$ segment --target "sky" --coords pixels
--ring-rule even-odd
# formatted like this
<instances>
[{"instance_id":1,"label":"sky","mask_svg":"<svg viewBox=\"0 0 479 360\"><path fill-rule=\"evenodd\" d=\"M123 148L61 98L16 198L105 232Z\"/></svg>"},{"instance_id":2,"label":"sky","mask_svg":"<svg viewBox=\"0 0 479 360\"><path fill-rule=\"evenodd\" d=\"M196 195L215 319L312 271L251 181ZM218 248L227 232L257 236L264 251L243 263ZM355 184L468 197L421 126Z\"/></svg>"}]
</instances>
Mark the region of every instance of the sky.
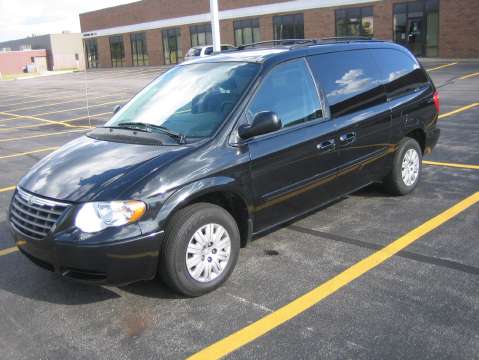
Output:
<instances>
[{"instance_id":1,"label":"sky","mask_svg":"<svg viewBox=\"0 0 479 360\"><path fill-rule=\"evenodd\" d=\"M33 34L38 35L53 33L59 33L65 30L73 32L80 32L79 14L85 12L122 4L134 2L136 0L0 0L0 41L12 40L29 36Z\"/></svg>"}]
</instances>

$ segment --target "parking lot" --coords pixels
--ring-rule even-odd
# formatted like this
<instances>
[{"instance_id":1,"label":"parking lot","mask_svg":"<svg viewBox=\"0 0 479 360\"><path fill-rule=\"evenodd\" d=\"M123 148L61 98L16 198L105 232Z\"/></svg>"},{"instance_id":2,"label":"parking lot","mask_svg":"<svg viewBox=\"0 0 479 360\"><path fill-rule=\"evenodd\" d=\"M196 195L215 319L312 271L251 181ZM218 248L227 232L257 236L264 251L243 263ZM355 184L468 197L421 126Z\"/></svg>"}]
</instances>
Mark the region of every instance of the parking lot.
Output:
<instances>
[{"instance_id":1,"label":"parking lot","mask_svg":"<svg viewBox=\"0 0 479 360\"><path fill-rule=\"evenodd\" d=\"M94 287L71 282L37 267L16 250L8 230L8 205L16 183L33 164L53 150L109 119L114 105L122 104L166 68L156 67L96 70L18 81L0 81L0 359L177 359L190 357L210 359L225 355L233 359L395 359L474 359L479 352L479 61L424 62L439 91L441 99L440 140L432 155L426 156L421 181L416 191L406 197L391 197L372 185L308 216L257 239L241 251L237 267L230 280L216 292L194 299L178 297L157 281L144 282L121 287Z\"/></svg>"}]
</instances>

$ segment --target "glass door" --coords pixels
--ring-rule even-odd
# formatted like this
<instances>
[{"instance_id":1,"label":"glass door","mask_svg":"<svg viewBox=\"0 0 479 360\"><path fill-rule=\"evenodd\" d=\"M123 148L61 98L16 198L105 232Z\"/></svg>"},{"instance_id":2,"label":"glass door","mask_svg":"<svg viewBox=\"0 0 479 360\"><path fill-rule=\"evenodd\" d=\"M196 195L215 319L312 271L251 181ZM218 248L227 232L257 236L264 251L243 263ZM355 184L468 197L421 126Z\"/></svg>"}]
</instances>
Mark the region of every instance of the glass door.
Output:
<instances>
[{"instance_id":1,"label":"glass door","mask_svg":"<svg viewBox=\"0 0 479 360\"><path fill-rule=\"evenodd\" d=\"M438 56L439 12L439 4L438 0L425 0L403 3L395 3L393 8L394 18L394 41L406 47L417 56Z\"/></svg>"},{"instance_id":2,"label":"glass door","mask_svg":"<svg viewBox=\"0 0 479 360\"><path fill-rule=\"evenodd\" d=\"M164 57L165 64L176 64L182 60L181 40L181 36L180 29L171 29L167 30L162 30Z\"/></svg>"},{"instance_id":3,"label":"glass door","mask_svg":"<svg viewBox=\"0 0 479 360\"><path fill-rule=\"evenodd\" d=\"M424 38L423 17L419 18L412 18L408 19L407 30L407 45L410 50L414 55L418 56L422 56L424 53Z\"/></svg>"}]
</instances>

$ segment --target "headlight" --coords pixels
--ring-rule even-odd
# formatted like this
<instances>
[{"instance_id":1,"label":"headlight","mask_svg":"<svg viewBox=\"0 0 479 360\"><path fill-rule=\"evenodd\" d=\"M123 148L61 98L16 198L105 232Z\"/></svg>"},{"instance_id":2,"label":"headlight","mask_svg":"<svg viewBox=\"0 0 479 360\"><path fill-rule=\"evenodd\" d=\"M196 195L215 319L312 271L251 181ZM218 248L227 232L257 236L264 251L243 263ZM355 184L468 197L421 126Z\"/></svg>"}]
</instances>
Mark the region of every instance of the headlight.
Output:
<instances>
[{"instance_id":1,"label":"headlight","mask_svg":"<svg viewBox=\"0 0 479 360\"><path fill-rule=\"evenodd\" d=\"M80 209L75 219L75 226L84 232L91 233L100 231L108 227L119 226L134 222L141 218L145 212L147 206L142 201L131 200L127 201L95 202L85 203Z\"/></svg>"}]
</instances>

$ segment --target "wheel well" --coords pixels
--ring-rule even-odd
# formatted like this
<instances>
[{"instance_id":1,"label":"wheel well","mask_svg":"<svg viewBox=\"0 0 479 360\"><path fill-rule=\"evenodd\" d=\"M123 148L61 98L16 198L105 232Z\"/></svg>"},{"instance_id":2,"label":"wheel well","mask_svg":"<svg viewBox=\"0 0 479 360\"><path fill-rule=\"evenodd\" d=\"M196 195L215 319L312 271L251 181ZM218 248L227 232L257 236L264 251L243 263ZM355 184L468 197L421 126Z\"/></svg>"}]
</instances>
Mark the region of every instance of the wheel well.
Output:
<instances>
[{"instance_id":1,"label":"wheel well","mask_svg":"<svg viewBox=\"0 0 479 360\"><path fill-rule=\"evenodd\" d=\"M406 134L406 137L409 137L415 139L419 144L421 148L423 154L424 154L425 148L425 132L421 129L416 129Z\"/></svg>"},{"instance_id":2,"label":"wheel well","mask_svg":"<svg viewBox=\"0 0 479 360\"><path fill-rule=\"evenodd\" d=\"M234 193L225 191L208 193L195 198L183 206L184 207L188 206L194 203L205 202L214 204L223 208L230 213L237 223L240 234L241 243L241 247L246 246L249 236L249 214L247 206L244 200L238 195Z\"/></svg>"}]
</instances>

